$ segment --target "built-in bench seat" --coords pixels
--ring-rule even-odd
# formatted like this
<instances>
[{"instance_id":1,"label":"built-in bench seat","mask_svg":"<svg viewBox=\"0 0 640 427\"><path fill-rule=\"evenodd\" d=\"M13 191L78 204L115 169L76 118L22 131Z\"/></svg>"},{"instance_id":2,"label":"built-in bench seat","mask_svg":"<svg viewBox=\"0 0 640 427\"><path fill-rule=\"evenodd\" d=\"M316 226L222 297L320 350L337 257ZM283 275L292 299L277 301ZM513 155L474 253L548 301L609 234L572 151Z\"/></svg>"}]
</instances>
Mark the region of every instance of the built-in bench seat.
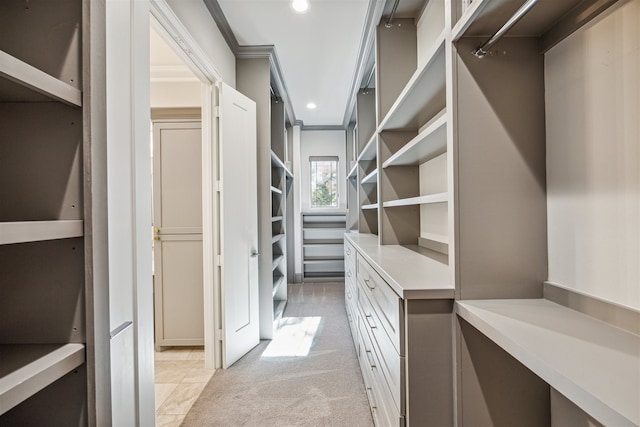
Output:
<instances>
[{"instance_id":1,"label":"built-in bench seat","mask_svg":"<svg viewBox=\"0 0 640 427\"><path fill-rule=\"evenodd\" d=\"M507 299L503 300L469 300L456 302L457 314L586 413L605 426L638 426L640 422L640 336L545 299Z\"/></svg>"}]
</instances>

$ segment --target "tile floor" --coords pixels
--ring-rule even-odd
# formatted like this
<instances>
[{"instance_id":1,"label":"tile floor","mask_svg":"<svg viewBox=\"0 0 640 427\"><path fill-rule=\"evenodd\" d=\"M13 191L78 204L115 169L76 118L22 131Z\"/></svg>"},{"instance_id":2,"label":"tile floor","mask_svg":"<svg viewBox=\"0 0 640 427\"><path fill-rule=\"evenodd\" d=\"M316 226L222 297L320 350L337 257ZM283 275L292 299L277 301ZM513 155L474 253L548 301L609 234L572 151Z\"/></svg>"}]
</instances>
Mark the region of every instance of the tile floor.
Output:
<instances>
[{"instance_id":1,"label":"tile floor","mask_svg":"<svg viewBox=\"0 0 640 427\"><path fill-rule=\"evenodd\" d=\"M210 379L215 370L204 369L204 349L200 347L174 347L161 352L155 352L155 393L156 427L178 427L183 420L187 413Z\"/></svg>"}]
</instances>

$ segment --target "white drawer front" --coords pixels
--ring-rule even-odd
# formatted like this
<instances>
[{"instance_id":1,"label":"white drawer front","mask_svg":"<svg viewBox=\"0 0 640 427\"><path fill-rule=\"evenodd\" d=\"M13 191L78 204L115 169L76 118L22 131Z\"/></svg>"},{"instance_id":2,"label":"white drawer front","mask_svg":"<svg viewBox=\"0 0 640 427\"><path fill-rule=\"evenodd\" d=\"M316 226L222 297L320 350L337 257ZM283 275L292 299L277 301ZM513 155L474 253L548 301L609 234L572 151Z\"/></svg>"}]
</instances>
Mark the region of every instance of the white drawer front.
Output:
<instances>
[{"instance_id":1,"label":"white drawer front","mask_svg":"<svg viewBox=\"0 0 640 427\"><path fill-rule=\"evenodd\" d=\"M403 422L399 412L394 403L383 374L380 368L381 364L379 356L363 321L361 315L358 324L358 329L360 341L360 363L368 395L374 416L374 421L376 425L381 427L394 426L402 426Z\"/></svg>"},{"instance_id":2,"label":"white drawer front","mask_svg":"<svg viewBox=\"0 0 640 427\"><path fill-rule=\"evenodd\" d=\"M397 352L404 357L403 324L403 305L402 300L362 257L358 255L357 260L357 276L358 282L371 303L372 307L378 315L382 327L389 336Z\"/></svg>"},{"instance_id":3,"label":"white drawer front","mask_svg":"<svg viewBox=\"0 0 640 427\"><path fill-rule=\"evenodd\" d=\"M344 256L345 262L349 261L350 262L355 266L356 262L356 253L355 249L347 239L345 239L344 244ZM354 268L354 272L355 274L355 270Z\"/></svg>"},{"instance_id":4,"label":"white drawer front","mask_svg":"<svg viewBox=\"0 0 640 427\"><path fill-rule=\"evenodd\" d=\"M403 374L404 358L400 356L387 334L380 326L380 320L376 313L372 309L371 304L364 292L358 292L358 302L361 314L363 327L369 334L371 341L379 360L379 368L384 377L385 383L389 390L394 402L396 408L400 413L404 414L404 378Z\"/></svg>"}]
</instances>

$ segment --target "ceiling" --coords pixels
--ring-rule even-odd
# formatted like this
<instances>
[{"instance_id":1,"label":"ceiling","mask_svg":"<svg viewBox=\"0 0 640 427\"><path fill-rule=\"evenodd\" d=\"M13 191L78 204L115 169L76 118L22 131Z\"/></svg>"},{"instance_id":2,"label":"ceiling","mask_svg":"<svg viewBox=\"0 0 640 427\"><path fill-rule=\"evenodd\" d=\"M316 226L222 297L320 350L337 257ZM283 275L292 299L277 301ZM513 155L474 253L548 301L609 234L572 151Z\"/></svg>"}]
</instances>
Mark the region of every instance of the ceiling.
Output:
<instances>
[{"instance_id":1,"label":"ceiling","mask_svg":"<svg viewBox=\"0 0 640 427\"><path fill-rule=\"evenodd\" d=\"M359 65L358 61L364 36L369 4L375 5L379 0L310 0L310 9L301 15L291 8L291 0L217 0L239 45L274 45L285 85L297 120L302 120L305 126L343 126ZM311 101L318 106L312 110L306 107Z\"/></svg>"}]
</instances>

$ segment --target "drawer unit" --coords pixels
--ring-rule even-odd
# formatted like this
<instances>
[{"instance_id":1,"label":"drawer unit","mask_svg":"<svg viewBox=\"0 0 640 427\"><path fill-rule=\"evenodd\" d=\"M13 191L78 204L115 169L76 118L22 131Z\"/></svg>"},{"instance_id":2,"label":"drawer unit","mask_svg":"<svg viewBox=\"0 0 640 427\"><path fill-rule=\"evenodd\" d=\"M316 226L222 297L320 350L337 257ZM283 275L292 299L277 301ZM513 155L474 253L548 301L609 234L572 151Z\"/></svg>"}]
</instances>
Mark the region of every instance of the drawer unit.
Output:
<instances>
[{"instance_id":1,"label":"drawer unit","mask_svg":"<svg viewBox=\"0 0 640 427\"><path fill-rule=\"evenodd\" d=\"M356 253L355 249L348 240L345 239L344 244L344 255L345 263L350 262L355 268L356 262ZM355 270L354 268L354 272L355 274Z\"/></svg>"},{"instance_id":2,"label":"drawer unit","mask_svg":"<svg viewBox=\"0 0 640 427\"><path fill-rule=\"evenodd\" d=\"M353 338L356 339L356 335L355 331L357 323L358 314L357 307L357 294L355 286L349 280L345 280L345 305L347 316L352 334Z\"/></svg>"},{"instance_id":3,"label":"drawer unit","mask_svg":"<svg viewBox=\"0 0 640 427\"><path fill-rule=\"evenodd\" d=\"M441 298L448 288L430 288L428 279L423 289L418 286L425 278L398 274L398 265L404 258L397 247L378 245L374 237L353 234L345 236L345 300L350 318L357 353L375 425L386 427L390 426L439 427L454 425L454 395L453 336L453 291L450 298ZM421 261L410 258L412 253L407 249L407 267ZM392 266L385 258L386 254L394 260ZM391 278L393 287L383 277ZM413 291L407 295L407 289Z\"/></svg>"},{"instance_id":4,"label":"drawer unit","mask_svg":"<svg viewBox=\"0 0 640 427\"><path fill-rule=\"evenodd\" d=\"M384 427L391 426L396 426L400 427L404 426L404 419L395 405L381 368L381 358L368 332L368 329L361 316L358 323L358 330L360 341L360 345L359 358L365 384L376 426Z\"/></svg>"},{"instance_id":5,"label":"drawer unit","mask_svg":"<svg viewBox=\"0 0 640 427\"><path fill-rule=\"evenodd\" d=\"M402 413L404 406L404 383L402 374L404 365L404 358L400 356L387 334L379 327L380 323L379 318L372 308L367 296L364 292L358 292L358 305L360 314L362 327L366 330L369 335L371 343L377 353L379 363L378 367L383 377L397 410Z\"/></svg>"},{"instance_id":6,"label":"drawer unit","mask_svg":"<svg viewBox=\"0 0 640 427\"><path fill-rule=\"evenodd\" d=\"M372 307L378 316L380 325L389 336L396 350L402 356L404 356L403 345L404 334L403 321L404 316L403 311L403 301L368 263L363 257L358 254L357 259L357 278L362 290L368 297Z\"/></svg>"}]
</instances>

